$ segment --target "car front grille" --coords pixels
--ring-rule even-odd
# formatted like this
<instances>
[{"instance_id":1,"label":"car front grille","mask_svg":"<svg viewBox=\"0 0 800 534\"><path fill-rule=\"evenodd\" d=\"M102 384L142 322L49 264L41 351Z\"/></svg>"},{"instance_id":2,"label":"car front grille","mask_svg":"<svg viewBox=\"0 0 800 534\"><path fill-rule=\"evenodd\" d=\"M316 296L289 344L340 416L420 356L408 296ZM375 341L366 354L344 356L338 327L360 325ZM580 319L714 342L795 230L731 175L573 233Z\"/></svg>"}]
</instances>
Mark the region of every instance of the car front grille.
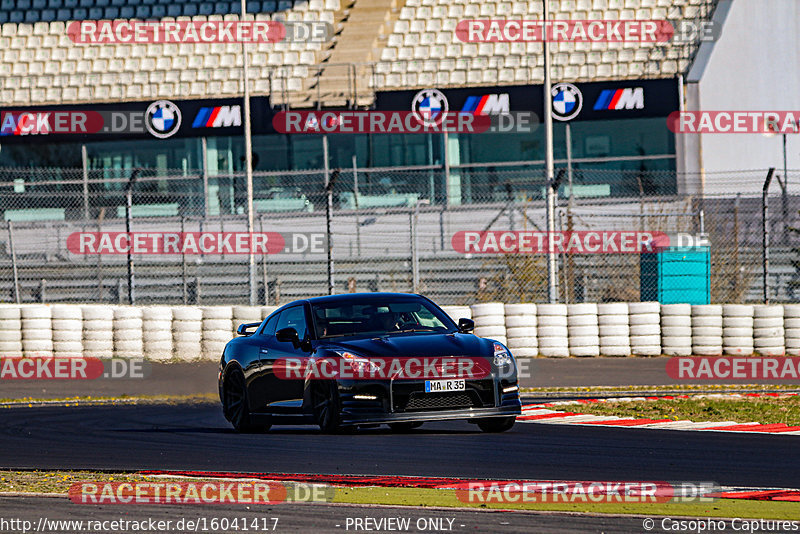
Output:
<instances>
[{"instance_id":1,"label":"car front grille","mask_svg":"<svg viewBox=\"0 0 800 534\"><path fill-rule=\"evenodd\" d=\"M460 408L471 407L475 404L471 395L466 392L422 393L414 393L411 394L405 408L406 411L433 409Z\"/></svg>"}]
</instances>

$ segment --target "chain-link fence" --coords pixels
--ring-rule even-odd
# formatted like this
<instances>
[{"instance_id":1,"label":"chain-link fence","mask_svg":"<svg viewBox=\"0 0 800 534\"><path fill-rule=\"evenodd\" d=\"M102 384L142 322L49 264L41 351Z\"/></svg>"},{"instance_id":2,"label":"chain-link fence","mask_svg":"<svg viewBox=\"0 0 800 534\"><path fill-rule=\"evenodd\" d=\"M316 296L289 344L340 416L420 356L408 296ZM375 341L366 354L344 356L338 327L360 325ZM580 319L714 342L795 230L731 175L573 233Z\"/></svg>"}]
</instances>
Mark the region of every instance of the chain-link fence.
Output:
<instances>
[{"instance_id":1,"label":"chain-link fence","mask_svg":"<svg viewBox=\"0 0 800 534\"><path fill-rule=\"evenodd\" d=\"M545 253L504 253L503 247L468 251L457 246L458 236L467 233L539 232L546 228L545 179L540 165L454 166L447 172L440 167L342 169L331 171L330 265L326 246L312 245L316 237L328 238L326 176L323 170L258 173L254 175L254 232L281 233L282 247L255 254L255 292L259 303L278 304L297 298L326 294L332 277L335 291L418 291L445 305L489 300L546 302L547 298ZM250 297L250 254L224 247L205 253L197 250L152 248L129 256L115 239L127 231L137 234L224 235L248 232L245 174L205 175L202 171L142 169L136 170L28 169L0 168L0 300L28 302L128 302L131 280L137 303L246 303ZM707 235L710 244L711 302L754 302L763 300L762 197L736 191L759 191L767 170L704 176L706 190L730 191L712 196L678 195L679 185L700 179L667 171L562 170L555 228L568 239L571 234L626 232ZM640 300L642 254L601 250L558 253L559 298L563 302ZM794 231L800 208L800 190L775 186L769 199L770 297L773 301L796 301L800 284L800 233ZM94 249L79 250L81 236L92 236ZM800 172L790 173L788 184L800 183ZM130 186L131 205L128 211L126 195ZM105 234L107 249L99 247Z\"/></svg>"}]
</instances>

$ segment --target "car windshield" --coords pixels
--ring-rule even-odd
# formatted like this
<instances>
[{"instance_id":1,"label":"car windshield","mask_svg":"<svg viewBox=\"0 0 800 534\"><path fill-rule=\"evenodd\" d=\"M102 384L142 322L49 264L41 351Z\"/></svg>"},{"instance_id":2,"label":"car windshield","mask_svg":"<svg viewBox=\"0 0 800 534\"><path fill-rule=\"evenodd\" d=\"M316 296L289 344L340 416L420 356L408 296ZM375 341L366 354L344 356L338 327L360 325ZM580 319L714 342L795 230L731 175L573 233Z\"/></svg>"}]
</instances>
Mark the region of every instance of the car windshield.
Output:
<instances>
[{"instance_id":1,"label":"car windshield","mask_svg":"<svg viewBox=\"0 0 800 534\"><path fill-rule=\"evenodd\" d=\"M382 299L374 301L323 303L312 305L313 316L318 337L322 339L327 338L349 336L380 337L411 332L424 332L447 333L456 331L457 327L449 317L434 306L423 300L393 300Z\"/></svg>"}]
</instances>

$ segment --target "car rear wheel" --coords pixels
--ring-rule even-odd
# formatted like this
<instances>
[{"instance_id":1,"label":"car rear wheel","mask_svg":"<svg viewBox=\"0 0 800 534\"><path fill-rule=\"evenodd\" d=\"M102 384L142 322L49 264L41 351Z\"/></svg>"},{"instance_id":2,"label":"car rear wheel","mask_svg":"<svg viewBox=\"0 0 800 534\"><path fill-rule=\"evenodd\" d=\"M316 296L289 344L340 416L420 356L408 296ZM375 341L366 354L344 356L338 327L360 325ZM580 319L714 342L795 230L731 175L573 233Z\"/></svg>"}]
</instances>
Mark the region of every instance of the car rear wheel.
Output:
<instances>
[{"instance_id":1,"label":"car rear wheel","mask_svg":"<svg viewBox=\"0 0 800 534\"><path fill-rule=\"evenodd\" d=\"M411 430L422 426L423 422L401 422L397 423L391 423L388 425L393 432L399 432L397 433L407 432Z\"/></svg>"},{"instance_id":2,"label":"car rear wheel","mask_svg":"<svg viewBox=\"0 0 800 534\"><path fill-rule=\"evenodd\" d=\"M244 433L249 433L269 430L271 424L265 423L257 424L249 409L245 380L244 376L241 370L235 369L228 374L224 384L223 407L225 416L231 423L233 427L237 432Z\"/></svg>"},{"instance_id":3,"label":"car rear wheel","mask_svg":"<svg viewBox=\"0 0 800 534\"><path fill-rule=\"evenodd\" d=\"M484 432L491 433L498 433L506 431L512 428L516 421L516 417L513 416L509 417L502 417L479 419L477 422L478 427Z\"/></svg>"},{"instance_id":4,"label":"car rear wheel","mask_svg":"<svg viewBox=\"0 0 800 534\"><path fill-rule=\"evenodd\" d=\"M322 382L314 385L312 389L312 401L314 417L321 430L325 433L331 434L340 433L346 429L341 422L341 403L337 387L335 382Z\"/></svg>"}]
</instances>

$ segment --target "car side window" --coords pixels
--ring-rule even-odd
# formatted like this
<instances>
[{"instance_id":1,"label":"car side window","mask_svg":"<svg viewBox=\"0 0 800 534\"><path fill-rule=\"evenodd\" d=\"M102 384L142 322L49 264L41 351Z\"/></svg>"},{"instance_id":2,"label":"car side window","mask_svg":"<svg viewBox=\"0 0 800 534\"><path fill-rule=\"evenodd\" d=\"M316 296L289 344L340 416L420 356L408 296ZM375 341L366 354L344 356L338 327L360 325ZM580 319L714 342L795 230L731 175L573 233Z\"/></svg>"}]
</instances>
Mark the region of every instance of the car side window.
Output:
<instances>
[{"instance_id":1,"label":"car side window","mask_svg":"<svg viewBox=\"0 0 800 534\"><path fill-rule=\"evenodd\" d=\"M262 331L261 330L261 335L266 336L273 336L276 331L276 327L280 314L275 314L269 318L266 323Z\"/></svg>"},{"instance_id":2,"label":"car side window","mask_svg":"<svg viewBox=\"0 0 800 534\"><path fill-rule=\"evenodd\" d=\"M293 328L297 331L299 339L302 340L306 337L307 328L305 314L303 306L296 306L287 309L280 313L280 317L277 323L276 331L289 327Z\"/></svg>"}]
</instances>

